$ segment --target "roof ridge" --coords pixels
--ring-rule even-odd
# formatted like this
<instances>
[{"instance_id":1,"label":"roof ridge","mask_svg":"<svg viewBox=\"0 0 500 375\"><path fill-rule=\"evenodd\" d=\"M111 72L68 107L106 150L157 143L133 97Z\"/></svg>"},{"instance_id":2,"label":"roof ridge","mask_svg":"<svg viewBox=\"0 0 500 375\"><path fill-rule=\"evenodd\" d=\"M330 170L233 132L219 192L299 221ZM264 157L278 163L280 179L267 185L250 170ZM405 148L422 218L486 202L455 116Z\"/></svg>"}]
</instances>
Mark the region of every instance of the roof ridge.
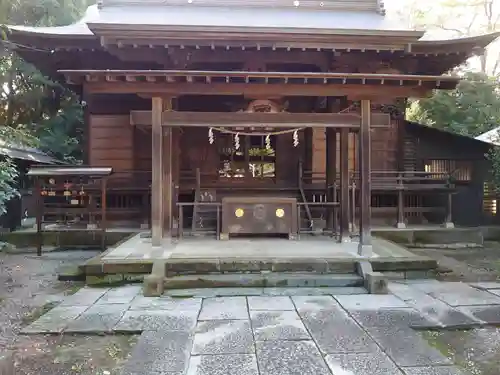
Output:
<instances>
[{"instance_id":1,"label":"roof ridge","mask_svg":"<svg viewBox=\"0 0 500 375\"><path fill-rule=\"evenodd\" d=\"M97 0L97 6L101 9L106 7L121 6L183 6L220 6L243 7L287 8L296 8L322 10L332 10L362 12L375 12L385 16L383 0L270 0L249 0L245 1L239 0Z\"/></svg>"}]
</instances>

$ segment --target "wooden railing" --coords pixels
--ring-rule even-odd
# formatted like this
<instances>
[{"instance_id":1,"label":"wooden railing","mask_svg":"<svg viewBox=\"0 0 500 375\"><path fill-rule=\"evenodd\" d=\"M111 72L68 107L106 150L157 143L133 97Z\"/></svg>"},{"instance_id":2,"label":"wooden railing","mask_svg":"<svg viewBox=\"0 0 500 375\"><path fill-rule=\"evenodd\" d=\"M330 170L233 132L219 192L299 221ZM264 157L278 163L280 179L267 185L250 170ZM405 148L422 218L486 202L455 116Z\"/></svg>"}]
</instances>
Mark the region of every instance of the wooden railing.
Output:
<instances>
[{"instance_id":1,"label":"wooden railing","mask_svg":"<svg viewBox=\"0 0 500 375\"><path fill-rule=\"evenodd\" d=\"M452 180L452 175L448 173L434 173L418 171L371 171L371 187L372 191L378 191L419 190L445 190L453 187ZM351 173L350 180L359 186L359 173L355 172L356 173Z\"/></svg>"},{"instance_id":2,"label":"wooden railing","mask_svg":"<svg viewBox=\"0 0 500 375\"><path fill-rule=\"evenodd\" d=\"M335 218L338 212L340 184L340 177L338 173L329 189L334 202L327 202L326 174L313 171L304 170L299 173L300 177L296 183L281 185L277 183L260 179L250 180L242 178L224 179L213 173L204 173L193 171L181 171L179 175L179 192L195 192L200 188L208 189L264 191L288 191L296 196L302 191L304 196L300 204L302 231L315 230L310 228L310 223L317 221L317 218L326 219L332 207L335 212ZM376 198L373 207L373 212L393 216L396 209L400 220L403 211L406 215L420 215L425 212L436 211L442 211L447 207L425 207L417 202L410 205L406 202L413 193L417 194L434 191L444 193L450 191L454 188L452 177L447 173L434 173L415 171L372 171L371 177L372 183L372 192L377 193L397 194L395 200L390 206L377 204ZM149 222L151 206L151 171L141 171L135 170L117 172L109 177L107 189L107 212L110 220L131 219L135 221L139 220L143 223ZM349 176L349 214L353 223L357 214L359 174L351 172ZM191 206L194 212L196 207L200 207L200 202L183 202L178 204L178 216L183 215L181 223L190 215L192 221L193 213L186 207ZM399 197L399 191L404 192L404 198ZM214 201L214 211L220 209ZM305 222L309 223L309 229L305 227ZM192 231L197 231L193 226Z\"/></svg>"},{"instance_id":3,"label":"wooden railing","mask_svg":"<svg viewBox=\"0 0 500 375\"><path fill-rule=\"evenodd\" d=\"M221 230L221 208L222 204L217 202L210 203L194 202L183 202L181 203L177 203L178 211L178 229L177 234L179 238L181 238L186 235L207 234L211 234L219 238ZM201 225L195 225L194 221L196 208L203 207L205 216L199 218L205 221L205 223L198 223ZM192 212L192 216L188 216L188 211ZM193 225L189 225L189 223L193 223ZM191 227L191 231L187 229ZM188 222L186 224L186 218Z\"/></svg>"}]
</instances>

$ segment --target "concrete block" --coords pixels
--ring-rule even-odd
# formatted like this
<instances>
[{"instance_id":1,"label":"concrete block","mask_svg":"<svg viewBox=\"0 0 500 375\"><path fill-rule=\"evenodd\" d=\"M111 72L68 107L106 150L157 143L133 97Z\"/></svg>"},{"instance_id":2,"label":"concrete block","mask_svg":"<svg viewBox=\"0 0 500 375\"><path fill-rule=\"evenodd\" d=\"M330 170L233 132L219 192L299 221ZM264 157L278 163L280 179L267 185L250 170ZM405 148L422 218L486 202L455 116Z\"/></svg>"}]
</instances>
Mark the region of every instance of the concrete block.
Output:
<instances>
[{"instance_id":1,"label":"concrete block","mask_svg":"<svg viewBox=\"0 0 500 375\"><path fill-rule=\"evenodd\" d=\"M165 268L167 277L170 277L174 275L195 274L202 274L215 273L219 272L219 261L215 259L213 260L209 259L205 260L201 259L187 260L189 259L175 260L171 259L166 262Z\"/></svg>"},{"instance_id":2,"label":"concrete block","mask_svg":"<svg viewBox=\"0 0 500 375\"><path fill-rule=\"evenodd\" d=\"M143 288L143 292L144 296L149 297L158 297L162 295L164 291L164 277L157 275L152 274L144 277Z\"/></svg>"},{"instance_id":3,"label":"concrete block","mask_svg":"<svg viewBox=\"0 0 500 375\"><path fill-rule=\"evenodd\" d=\"M370 294L388 294L388 282L387 278L383 273L377 272L369 272L364 275L364 285Z\"/></svg>"},{"instance_id":4,"label":"concrete block","mask_svg":"<svg viewBox=\"0 0 500 375\"><path fill-rule=\"evenodd\" d=\"M272 269L273 272L308 272L323 273L327 272L328 264L326 260L322 259L290 259L288 260L277 260L273 262Z\"/></svg>"}]
</instances>

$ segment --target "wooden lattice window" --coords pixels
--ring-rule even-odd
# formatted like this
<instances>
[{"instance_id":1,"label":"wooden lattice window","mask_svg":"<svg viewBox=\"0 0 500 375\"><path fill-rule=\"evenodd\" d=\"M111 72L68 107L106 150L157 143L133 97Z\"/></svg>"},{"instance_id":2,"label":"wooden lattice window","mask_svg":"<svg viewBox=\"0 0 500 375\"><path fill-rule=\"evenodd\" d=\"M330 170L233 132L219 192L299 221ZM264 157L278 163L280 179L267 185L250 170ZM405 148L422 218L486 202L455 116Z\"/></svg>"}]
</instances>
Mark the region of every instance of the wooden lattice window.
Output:
<instances>
[{"instance_id":1,"label":"wooden lattice window","mask_svg":"<svg viewBox=\"0 0 500 375\"><path fill-rule=\"evenodd\" d=\"M424 165L425 172L434 173L440 178L443 177L437 175L447 174L451 174L455 181L470 181L472 177L472 162L465 160L432 159L425 162L425 167Z\"/></svg>"}]
</instances>

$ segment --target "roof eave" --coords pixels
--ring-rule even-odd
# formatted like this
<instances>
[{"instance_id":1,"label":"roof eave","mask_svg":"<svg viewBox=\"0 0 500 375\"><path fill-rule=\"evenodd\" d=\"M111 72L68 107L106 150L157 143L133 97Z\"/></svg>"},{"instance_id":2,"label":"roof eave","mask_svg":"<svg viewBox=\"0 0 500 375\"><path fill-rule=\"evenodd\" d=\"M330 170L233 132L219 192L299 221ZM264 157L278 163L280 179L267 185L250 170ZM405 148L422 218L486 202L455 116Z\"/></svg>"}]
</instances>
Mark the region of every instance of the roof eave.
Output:
<instances>
[{"instance_id":1,"label":"roof eave","mask_svg":"<svg viewBox=\"0 0 500 375\"><path fill-rule=\"evenodd\" d=\"M87 23L88 27L94 34L105 35L116 35L117 31L123 37L125 32L128 35L139 33L143 36L162 37L157 32L178 32L182 33L191 32L195 33L199 32L230 33L246 33L250 35L264 33L270 33L278 35L302 34L323 35L369 36L389 36L401 38L406 38L413 41L417 41L424 35L424 31L406 30L368 30L364 29L306 28L298 28L300 27L288 28L256 27L219 26L167 25L150 25L144 24L138 25L134 24L104 23Z\"/></svg>"}]
</instances>

